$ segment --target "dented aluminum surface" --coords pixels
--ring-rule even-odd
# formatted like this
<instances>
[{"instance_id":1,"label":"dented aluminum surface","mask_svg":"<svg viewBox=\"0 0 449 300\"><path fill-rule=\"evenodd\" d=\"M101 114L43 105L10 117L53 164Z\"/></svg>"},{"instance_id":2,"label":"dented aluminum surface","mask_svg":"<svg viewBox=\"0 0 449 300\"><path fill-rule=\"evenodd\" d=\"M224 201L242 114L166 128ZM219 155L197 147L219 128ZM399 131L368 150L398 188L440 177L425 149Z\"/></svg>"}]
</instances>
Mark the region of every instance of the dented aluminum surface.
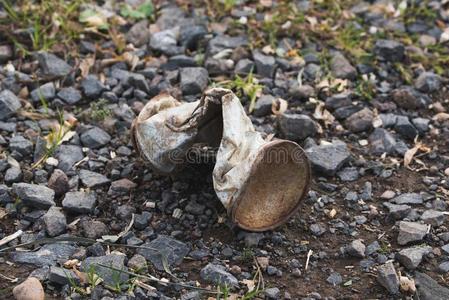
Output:
<instances>
[{"instance_id":1,"label":"dented aluminum surface","mask_svg":"<svg viewBox=\"0 0 449 300\"><path fill-rule=\"evenodd\" d=\"M262 231L274 228L286 222L298 209L309 188L310 174L309 162L300 146L291 141L264 139L261 133L256 132L239 99L232 91L220 88L214 88L205 92L200 100L190 103L182 103L167 94L160 95L150 100L133 123L133 141L136 148L155 170L167 174L174 173L188 163L192 163L190 154L196 149L214 149L215 161L213 176L214 188L218 197L225 207L233 222L245 229L253 231Z\"/></svg>"}]
</instances>

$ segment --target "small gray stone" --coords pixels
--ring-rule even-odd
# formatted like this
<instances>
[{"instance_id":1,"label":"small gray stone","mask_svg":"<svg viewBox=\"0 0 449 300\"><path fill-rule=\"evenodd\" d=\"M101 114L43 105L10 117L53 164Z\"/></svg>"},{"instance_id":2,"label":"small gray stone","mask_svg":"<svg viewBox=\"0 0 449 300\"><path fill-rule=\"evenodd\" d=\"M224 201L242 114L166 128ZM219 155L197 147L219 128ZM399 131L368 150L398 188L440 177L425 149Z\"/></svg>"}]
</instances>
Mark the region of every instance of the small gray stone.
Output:
<instances>
[{"instance_id":1,"label":"small gray stone","mask_svg":"<svg viewBox=\"0 0 449 300\"><path fill-rule=\"evenodd\" d=\"M314 236L320 236L326 232L326 227L321 224L317 223L310 225L310 230Z\"/></svg>"},{"instance_id":2,"label":"small gray stone","mask_svg":"<svg viewBox=\"0 0 449 300\"><path fill-rule=\"evenodd\" d=\"M16 183L21 181L23 177L23 174L21 169L16 167L10 167L12 168L8 168L4 176L4 179L5 183L9 185L9 184Z\"/></svg>"},{"instance_id":3,"label":"small gray stone","mask_svg":"<svg viewBox=\"0 0 449 300\"><path fill-rule=\"evenodd\" d=\"M278 117L277 123L280 131L283 136L287 139L294 141L302 141L308 137L312 137L316 135L318 131L318 127L316 123L309 116L300 114L283 114Z\"/></svg>"},{"instance_id":4,"label":"small gray stone","mask_svg":"<svg viewBox=\"0 0 449 300\"><path fill-rule=\"evenodd\" d=\"M91 188L95 188L107 185L110 183L110 180L105 176L99 173L98 173L83 169L82 168L79 172L79 176L81 181L86 187Z\"/></svg>"},{"instance_id":5,"label":"small gray stone","mask_svg":"<svg viewBox=\"0 0 449 300\"><path fill-rule=\"evenodd\" d=\"M140 272L145 270L148 268L146 258L139 254L136 254L130 258L127 264L128 267L135 271L140 271Z\"/></svg>"},{"instance_id":6,"label":"small gray stone","mask_svg":"<svg viewBox=\"0 0 449 300\"><path fill-rule=\"evenodd\" d=\"M269 95L262 95L256 102L254 107L254 111L251 113L256 117L262 117L268 115L270 115L272 111L272 104L274 103L275 99L273 96Z\"/></svg>"},{"instance_id":7,"label":"small gray stone","mask_svg":"<svg viewBox=\"0 0 449 300\"><path fill-rule=\"evenodd\" d=\"M417 288L417 292L420 300L444 300L449 299L449 289L438 284L438 282L434 280L429 276L423 273L415 272L415 280Z\"/></svg>"},{"instance_id":8,"label":"small gray stone","mask_svg":"<svg viewBox=\"0 0 449 300\"><path fill-rule=\"evenodd\" d=\"M392 262L388 262L378 268L378 273L377 278L378 282L392 294L398 294L399 290L399 279L393 264Z\"/></svg>"},{"instance_id":9,"label":"small gray stone","mask_svg":"<svg viewBox=\"0 0 449 300\"><path fill-rule=\"evenodd\" d=\"M343 280L341 275L338 273L336 272L334 272L330 274L326 280L328 283L334 286L340 285L341 284Z\"/></svg>"},{"instance_id":10,"label":"small gray stone","mask_svg":"<svg viewBox=\"0 0 449 300\"><path fill-rule=\"evenodd\" d=\"M67 192L62 202L62 205L65 210L76 213L85 214L92 213L94 209L96 202L96 193L92 192L74 191L76 192Z\"/></svg>"},{"instance_id":11,"label":"small gray stone","mask_svg":"<svg viewBox=\"0 0 449 300\"><path fill-rule=\"evenodd\" d=\"M185 211L188 213L195 215L202 215L206 207L205 206L195 201L190 201L185 208Z\"/></svg>"},{"instance_id":12,"label":"small gray stone","mask_svg":"<svg viewBox=\"0 0 449 300\"><path fill-rule=\"evenodd\" d=\"M280 288L273 287L275 288L267 288L264 293L265 293L265 296L269 299L276 300L281 298L281 293L279 289Z\"/></svg>"},{"instance_id":13,"label":"small gray stone","mask_svg":"<svg viewBox=\"0 0 449 300\"><path fill-rule=\"evenodd\" d=\"M345 57L340 53L336 53L331 59L330 65L333 76L337 78L354 80L355 79L357 75L357 71Z\"/></svg>"},{"instance_id":14,"label":"small gray stone","mask_svg":"<svg viewBox=\"0 0 449 300\"><path fill-rule=\"evenodd\" d=\"M81 100L82 96L80 92L76 89L72 87L68 87L60 90L57 95L58 97L68 104L72 105L75 104Z\"/></svg>"},{"instance_id":15,"label":"small gray stone","mask_svg":"<svg viewBox=\"0 0 449 300\"><path fill-rule=\"evenodd\" d=\"M20 251L12 253L12 260L17 263L27 264L31 264L39 267L46 266L56 265L59 260L65 262L69 258L76 252L78 248L71 244L63 243L56 243L52 244L47 244L42 246L38 251L32 252L26 252Z\"/></svg>"},{"instance_id":16,"label":"small gray stone","mask_svg":"<svg viewBox=\"0 0 449 300\"><path fill-rule=\"evenodd\" d=\"M346 248L346 253L351 256L360 258L364 258L365 256L365 251L366 247L360 239L359 239L352 241Z\"/></svg>"},{"instance_id":17,"label":"small gray stone","mask_svg":"<svg viewBox=\"0 0 449 300\"><path fill-rule=\"evenodd\" d=\"M449 244L447 244L441 247L441 248L446 255L449 255Z\"/></svg>"},{"instance_id":18,"label":"small gray stone","mask_svg":"<svg viewBox=\"0 0 449 300\"><path fill-rule=\"evenodd\" d=\"M412 119L412 122L416 129L418 129L419 133L422 134L426 133L429 129L429 125L430 121L429 119L417 117L419 118L416 118Z\"/></svg>"},{"instance_id":19,"label":"small gray stone","mask_svg":"<svg viewBox=\"0 0 449 300\"><path fill-rule=\"evenodd\" d=\"M234 49L238 47L245 46L248 44L248 38L240 35L233 37L226 35L217 35L209 41L207 51L207 56L212 56L224 50L229 49Z\"/></svg>"},{"instance_id":20,"label":"small gray stone","mask_svg":"<svg viewBox=\"0 0 449 300\"><path fill-rule=\"evenodd\" d=\"M401 135L403 137L407 139L412 140L418 135L418 131L417 130L409 120L408 117L404 116L398 116L397 119L396 123L394 127L395 131Z\"/></svg>"},{"instance_id":21,"label":"small gray stone","mask_svg":"<svg viewBox=\"0 0 449 300\"><path fill-rule=\"evenodd\" d=\"M449 261L444 262L440 263L438 267L438 271L443 274L449 272Z\"/></svg>"},{"instance_id":22,"label":"small gray stone","mask_svg":"<svg viewBox=\"0 0 449 300\"><path fill-rule=\"evenodd\" d=\"M167 236L163 235L159 235L156 239L148 243L145 243L142 247L152 248L150 249L142 248L137 250L137 253L143 255L147 260L151 261L155 268L160 271L164 270L162 255L165 256L168 267L179 265L190 250L189 246L182 242L171 238Z\"/></svg>"},{"instance_id":23,"label":"small gray stone","mask_svg":"<svg viewBox=\"0 0 449 300\"><path fill-rule=\"evenodd\" d=\"M47 101L52 100L55 96L56 90L53 82L49 82L33 90L30 94L31 97L34 103L39 103L43 101Z\"/></svg>"},{"instance_id":24,"label":"small gray stone","mask_svg":"<svg viewBox=\"0 0 449 300\"><path fill-rule=\"evenodd\" d=\"M72 270L54 266L50 266L48 277L48 280L52 283L54 283L62 286L63 285L70 284L74 282L79 284L80 281L78 276Z\"/></svg>"},{"instance_id":25,"label":"small gray stone","mask_svg":"<svg viewBox=\"0 0 449 300\"><path fill-rule=\"evenodd\" d=\"M81 222L81 226L83 230L85 235L87 238L96 239L108 234L109 232L108 228L103 222L95 220L82 220Z\"/></svg>"},{"instance_id":26,"label":"small gray stone","mask_svg":"<svg viewBox=\"0 0 449 300\"><path fill-rule=\"evenodd\" d=\"M365 108L353 114L348 118L346 119L345 124L348 129L352 132L356 133L357 132L366 131L372 128L372 123L374 118L374 114L369 108Z\"/></svg>"},{"instance_id":27,"label":"small gray stone","mask_svg":"<svg viewBox=\"0 0 449 300\"><path fill-rule=\"evenodd\" d=\"M420 194L416 193L404 193L392 199L391 202L395 203L396 204L423 204L423 198Z\"/></svg>"},{"instance_id":28,"label":"small gray stone","mask_svg":"<svg viewBox=\"0 0 449 300\"><path fill-rule=\"evenodd\" d=\"M427 230L428 226L426 225L414 222L401 221L399 224L399 232L397 240L399 245L405 245L412 242L420 241L424 238L427 233Z\"/></svg>"},{"instance_id":29,"label":"small gray stone","mask_svg":"<svg viewBox=\"0 0 449 300\"><path fill-rule=\"evenodd\" d=\"M128 43L132 43L135 47L140 47L149 42L151 34L149 28L149 23L147 19L138 22L133 25L128 31L125 36Z\"/></svg>"},{"instance_id":30,"label":"small gray stone","mask_svg":"<svg viewBox=\"0 0 449 300\"><path fill-rule=\"evenodd\" d=\"M84 146L94 149L104 146L110 142L111 138L111 136L106 132L102 129L98 127L94 127L81 134L81 140Z\"/></svg>"},{"instance_id":31,"label":"small gray stone","mask_svg":"<svg viewBox=\"0 0 449 300\"><path fill-rule=\"evenodd\" d=\"M71 72L72 68L63 60L59 58L53 54L45 52L38 52L37 57L42 73L47 76L54 77L60 77L67 76Z\"/></svg>"},{"instance_id":32,"label":"small gray stone","mask_svg":"<svg viewBox=\"0 0 449 300\"><path fill-rule=\"evenodd\" d=\"M45 209L55 205L54 198L55 194L53 190L47 187L40 185L24 183L13 183L13 189L14 193L22 200L24 204L38 208L43 208Z\"/></svg>"},{"instance_id":33,"label":"small gray stone","mask_svg":"<svg viewBox=\"0 0 449 300\"><path fill-rule=\"evenodd\" d=\"M323 175L328 176L334 176L337 171L345 164L351 159L351 154L347 148L346 144L340 142L338 143L335 142L331 144L325 144L308 148L305 151L311 163L314 170Z\"/></svg>"},{"instance_id":34,"label":"small gray stone","mask_svg":"<svg viewBox=\"0 0 449 300\"><path fill-rule=\"evenodd\" d=\"M12 137L9 142L9 147L11 151L15 151L21 154L21 155L26 156L30 155L33 151L33 146L32 142L20 135L15 135L17 136Z\"/></svg>"},{"instance_id":35,"label":"small gray stone","mask_svg":"<svg viewBox=\"0 0 449 300\"><path fill-rule=\"evenodd\" d=\"M239 60L235 66L234 71L237 74L244 74L242 75L248 74L252 71L254 72L255 65L253 61L245 58L246 59L243 59Z\"/></svg>"},{"instance_id":36,"label":"small gray stone","mask_svg":"<svg viewBox=\"0 0 449 300\"><path fill-rule=\"evenodd\" d=\"M148 212L149 211L145 211L140 214L136 214L135 216L134 227L135 228L139 230L144 230L148 225L152 217L152 213Z\"/></svg>"},{"instance_id":37,"label":"small gray stone","mask_svg":"<svg viewBox=\"0 0 449 300\"><path fill-rule=\"evenodd\" d=\"M55 169L52 174L49 180L48 181L48 187L54 190L56 196L60 196L66 193L70 189L69 180L67 176L63 171L59 169Z\"/></svg>"},{"instance_id":38,"label":"small gray stone","mask_svg":"<svg viewBox=\"0 0 449 300\"><path fill-rule=\"evenodd\" d=\"M441 80L440 76L434 73L430 72L422 72L418 77L415 82L415 88L424 93L431 93L440 90L441 86Z\"/></svg>"},{"instance_id":39,"label":"small gray stone","mask_svg":"<svg viewBox=\"0 0 449 300\"><path fill-rule=\"evenodd\" d=\"M344 182L349 182L357 180L359 177L359 173L357 168L355 167L348 167L341 170L337 173L337 176Z\"/></svg>"},{"instance_id":40,"label":"small gray stone","mask_svg":"<svg viewBox=\"0 0 449 300\"><path fill-rule=\"evenodd\" d=\"M423 256L431 252L432 250L433 249L429 246L420 247L422 246L417 246L415 247L407 248L402 250L395 255L396 259L405 267L410 270L414 270L418 267L422 260Z\"/></svg>"},{"instance_id":41,"label":"small gray stone","mask_svg":"<svg viewBox=\"0 0 449 300\"><path fill-rule=\"evenodd\" d=\"M180 72L180 86L182 91L184 95L192 95L202 93L205 88L207 87L209 78L208 73L206 69L201 67L190 67L186 68L182 68Z\"/></svg>"},{"instance_id":42,"label":"small gray stone","mask_svg":"<svg viewBox=\"0 0 449 300\"><path fill-rule=\"evenodd\" d=\"M411 110L419 108L424 108L431 103L431 99L426 95L421 93L409 86L405 86L394 90L391 92L391 96L394 102L400 107L406 109Z\"/></svg>"},{"instance_id":43,"label":"small gray stone","mask_svg":"<svg viewBox=\"0 0 449 300\"><path fill-rule=\"evenodd\" d=\"M177 35L178 30L174 29L166 29L168 30L163 30L155 33L151 36L149 45L152 50L158 51L169 56L174 56L172 55L180 54L184 51L183 47L177 47Z\"/></svg>"},{"instance_id":44,"label":"small gray stone","mask_svg":"<svg viewBox=\"0 0 449 300\"><path fill-rule=\"evenodd\" d=\"M276 68L276 62L273 56L265 55L258 51L254 51L253 54L253 58L255 63L256 69L256 73L261 76L263 77L272 78L274 75Z\"/></svg>"},{"instance_id":45,"label":"small gray stone","mask_svg":"<svg viewBox=\"0 0 449 300\"><path fill-rule=\"evenodd\" d=\"M442 225L444 222L446 218L444 213L442 212L430 209L428 210L427 210L421 215L421 219L424 223L429 224L430 224L434 227L438 227Z\"/></svg>"},{"instance_id":46,"label":"small gray stone","mask_svg":"<svg viewBox=\"0 0 449 300\"><path fill-rule=\"evenodd\" d=\"M59 163L58 164L58 168L65 172L69 171L73 166L76 163L83 159L84 157L81 146L71 145L60 145L56 151L56 152L55 156Z\"/></svg>"},{"instance_id":47,"label":"small gray stone","mask_svg":"<svg viewBox=\"0 0 449 300\"><path fill-rule=\"evenodd\" d=\"M44 225L45 223L47 233L50 237L54 237L59 235L65 232L66 231L67 223L65 215L62 213L60 208L55 206L52 206L43 217Z\"/></svg>"},{"instance_id":48,"label":"small gray stone","mask_svg":"<svg viewBox=\"0 0 449 300\"><path fill-rule=\"evenodd\" d=\"M384 202L383 204L389 211L389 217L393 219L394 220L400 220L404 218L410 213L411 209L412 208L408 205L403 204L401 205L393 204L389 202Z\"/></svg>"},{"instance_id":49,"label":"small gray stone","mask_svg":"<svg viewBox=\"0 0 449 300\"><path fill-rule=\"evenodd\" d=\"M91 99L96 100L101 94L101 92L105 90L105 86L99 81L96 75L89 75L81 81L81 87L85 96Z\"/></svg>"},{"instance_id":50,"label":"small gray stone","mask_svg":"<svg viewBox=\"0 0 449 300\"><path fill-rule=\"evenodd\" d=\"M81 265L81 270L84 272L88 272L92 268L99 277L103 279L106 284L113 286L118 283L120 284L124 283L128 280L129 276L127 273L116 271L110 268L104 267L99 265L104 265L120 270L126 271L128 270L124 263L126 258L126 255L112 254L96 257L89 257L84 260Z\"/></svg>"},{"instance_id":51,"label":"small gray stone","mask_svg":"<svg viewBox=\"0 0 449 300\"><path fill-rule=\"evenodd\" d=\"M369 137L370 148L370 152L373 154L381 154L385 153L390 154L394 153L396 143L396 139L386 130L382 128L376 128L373 132Z\"/></svg>"},{"instance_id":52,"label":"small gray stone","mask_svg":"<svg viewBox=\"0 0 449 300\"><path fill-rule=\"evenodd\" d=\"M208 265L203 268L200 272L200 275L202 279L208 282L213 283L218 285L222 285L226 284L226 285L235 287L238 286L238 281L233 275L226 271L225 267L220 265L217 265L210 263Z\"/></svg>"},{"instance_id":53,"label":"small gray stone","mask_svg":"<svg viewBox=\"0 0 449 300\"><path fill-rule=\"evenodd\" d=\"M404 46L400 43L396 41L392 40L384 40L380 39L376 41L374 48L374 53L385 60L393 62L399 62L403 60L405 56L405 50Z\"/></svg>"}]
</instances>

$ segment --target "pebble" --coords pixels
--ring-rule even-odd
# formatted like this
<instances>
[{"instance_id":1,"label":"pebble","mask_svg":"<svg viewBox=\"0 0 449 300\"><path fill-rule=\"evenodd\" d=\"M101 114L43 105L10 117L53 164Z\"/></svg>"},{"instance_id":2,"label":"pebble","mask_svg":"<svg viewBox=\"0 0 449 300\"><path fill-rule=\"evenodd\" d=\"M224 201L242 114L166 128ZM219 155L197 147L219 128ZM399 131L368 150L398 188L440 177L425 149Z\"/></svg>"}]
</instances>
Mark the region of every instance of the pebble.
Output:
<instances>
[{"instance_id":1,"label":"pebble","mask_svg":"<svg viewBox=\"0 0 449 300\"><path fill-rule=\"evenodd\" d=\"M388 262L383 265L381 265L378 269L377 281L392 294L398 294L399 290L399 278L392 262Z\"/></svg>"},{"instance_id":2,"label":"pebble","mask_svg":"<svg viewBox=\"0 0 449 300\"><path fill-rule=\"evenodd\" d=\"M74 191L76 192L70 192L66 193L64 198L62 202L62 207L66 210L73 213L85 214L92 213L95 207L96 201L96 193L92 192Z\"/></svg>"},{"instance_id":3,"label":"pebble","mask_svg":"<svg viewBox=\"0 0 449 300\"><path fill-rule=\"evenodd\" d=\"M312 137L316 135L318 131L318 126L309 116L300 114L283 114L278 117L277 123L280 131L283 136L287 139L294 141L302 141L308 137Z\"/></svg>"},{"instance_id":4,"label":"pebble","mask_svg":"<svg viewBox=\"0 0 449 300\"><path fill-rule=\"evenodd\" d=\"M82 168L79 172L79 177L83 185L84 185L89 188L96 188L108 185L110 181L107 177L102 174L83 169Z\"/></svg>"},{"instance_id":5,"label":"pebble","mask_svg":"<svg viewBox=\"0 0 449 300\"><path fill-rule=\"evenodd\" d=\"M72 70L71 66L69 65L63 60L53 54L46 52L37 52L37 57L41 71L42 71L43 75L51 77L63 77L68 75Z\"/></svg>"},{"instance_id":6,"label":"pebble","mask_svg":"<svg viewBox=\"0 0 449 300\"><path fill-rule=\"evenodd\" d=\"M41 185L32 184L24 183L13 183L13 191L19 198L25 204L33 207L46 209L51 207L55 205L54 198L55 192L51 189Z\"/></svg>"},{"instance_id":7,"label":"pebble","mask_svg":"<svg viewBox=\"0 0 449 300\"><path fill-rule=\"evenodd\" d=\"M122 254L108 254L108 255L96 257L87 257L81 264L81 271L88 273L92 265L95 269L95 272L99 277L103 279L104 283L105 283L113 287L118 281L124 283L129 279L129 275L127 273L123 272L118 273L110 268L99 266L99 264L110 266L117 269L127 271L127 267L125 266L125 262L126 256Z\"/></svg>"},{"instance_id":8,"label":"pebble","mask_svg":"<svg viewBox=\"0 0 449 300\"><path fill-rule=\"evenodd\" d=\"M405 267L410 270L413 270L417 268L421 262L423 258L423 256L427 254L432 252L432 248L429 246L418 246L414 247L403 249L396 254L395 258Z\"/></svg>"},{"instance_id":9,"label":"pebble","mask_svg":"<svg viewBox=\"0 0 449 300\"><path fill-rule=\"evenodd\" d=\"M330 144L326 144L317 146L313 146L305 150L306 154L310 161L314 170L319 173L326 176L334 176L337 171L348 162L351 158L351 154L347 148L346 144L342 143L334 143Z\"/></svg>"},{"instance_id":10,"label":"pebble","mask_svg":"<svg viewBox=\"0 0 449 300\"><path fill-rule=\"evenodd\" d=\"M54 237L59 235L65 232L67 227L67 223L65 215L62 213L61 208L54 206L52 206L43 217L43 220L45 224L47 234L51 237Z\"/></svg>"},{"instance_id":11,"label":"pebble","mask_svg":"<svg viewBox=\"0 0 449 300\"><path fill-rule=\"evenodd\" d=\"M217 264L210 263L205 266L205 267L201 269L200 274L201 277L204 281L219 285L223 285L225 284L229 286L230 287L234 287L238 286L238 280L231 273L227 272L225 267Z\"/></svg>"},{"instance_id":12,"label":"pebble","mask_svg":"<svg viewBox=\"0 0 449 300\"><path fill-rule=\"evenodd\" d=\"M107 132L102 129L98 127L94 127L90 129L81 134L80 139L84 146L92 149L96 149L101 147L104 146L110 142L111 138L111 137Z\"/></svg>"},{"instance_id":13,"label":"pebble","mask_svg":"<svg viewBox=\"0 0 449 300\"><path fill-rule=\"evenodd\" d=\"M25 281L18 285L14 287L13 292L14 298L17 300L43 300L45 299L45 295L44 290L42 285L38 279L34 277L28 277Z\"/></svg>"},{"instance_id":14,"label":"pebble","mask_svg":"<svg viewBox=\"0 0 449 300\"><path fill-rule=\"evenodd\" d=\"M425 236L427 233L428 226L426 225L415 222L401 221L399 224L399 232L398 236L397 241L399 245L405 245L412 242L422 241L422 240Z\"/></svg>"},{"instance_id":15,"label":"pebble","mask_svg":"<svg viewBox=\"0 0 449 300\"><path fill-rule=\"evenodd\" d=\"M180 85L183 95L193 95L201 93L204 91L208 84L209 77L206 69L201 67L190 67L186 68L182 68L180 72Z\"/></svg>"}]
</instances>

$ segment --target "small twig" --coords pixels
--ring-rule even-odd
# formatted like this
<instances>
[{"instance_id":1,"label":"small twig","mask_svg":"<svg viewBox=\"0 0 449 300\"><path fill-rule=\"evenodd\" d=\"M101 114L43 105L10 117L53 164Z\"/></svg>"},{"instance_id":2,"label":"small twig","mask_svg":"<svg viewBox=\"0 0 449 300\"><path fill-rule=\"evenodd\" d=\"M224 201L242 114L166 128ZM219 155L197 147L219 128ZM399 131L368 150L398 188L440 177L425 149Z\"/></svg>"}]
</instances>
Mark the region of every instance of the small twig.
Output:
<instances>
[{"instance_id":1,"label":"small twig","mask_svg":"<svg viewBox=\"0 0 449 300\"><path fill-rule=\"evenodd\" d=\"M0 277L9 281L12 283L18 282L19 279L17 278L12 278L7 276L0 273Z\"/></svg>"},{"instance_id":2,"label":"small twig","mask_svg":"<svg viewBox=\"0 0 449 300\"><path fill-rule=\"evenodd\" d=\"M19 230L14 233L8 236L7 236L0 240L0 246L7 244L13 240L19 237L23 234L23 231L21 230Z\"/></svg>"},{"instance_id":3,"label":"small twig","mask_svg":"<svg viewBox=\"0 0 449 300\"><path fill-rule=\"evenodd\" d=\"M308 252L305 266L305 271L307 271L309 263L310 258L313 253L314 252L310 249Z\"/></svg>"}]
</instances>

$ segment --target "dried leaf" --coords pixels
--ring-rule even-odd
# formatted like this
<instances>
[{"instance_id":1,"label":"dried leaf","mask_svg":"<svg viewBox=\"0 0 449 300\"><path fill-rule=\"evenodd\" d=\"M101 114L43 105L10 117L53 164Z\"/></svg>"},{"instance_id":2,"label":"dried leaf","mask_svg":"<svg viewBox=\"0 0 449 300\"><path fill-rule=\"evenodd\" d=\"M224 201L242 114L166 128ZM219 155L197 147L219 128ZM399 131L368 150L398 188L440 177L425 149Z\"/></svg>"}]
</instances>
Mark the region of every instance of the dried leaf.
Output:
<instances>
[{"instance_id":1,"label":"dried leaf","mask_svg":"<svg viewBox=\"0 0 449 300\"><path fill-rule=\"evenodd\" d=\"M122 56L123 58L127 63L130 67L133 71L139 62L139 57L136 55L129 52L124 52Z\"/></svg>"},{"instance_id":2,"label":"dried leaf","mask_svg":"<svg viewBox=\"0 0 449 300\"><path fill-rule=\"evenodd\" d=\"M88 58L84 58L80 63L79 68L81 72L81 76L84 78L89 74L90 68L94 65L95 61L95 58L91 57L86 57Z\"/></svg>"},{"instance_id":3,"label":"dried leaf","mask_svg":"<svg viewBox=\"0 0 449 300\"><path fill-rule=\"evenodd\" d=\"M287 110L288 106L288 102L285 100L281 98L279 98L272 102L272 110L273 114L277 115L281 115L282 114Z\"/></svg>"},{"instance_id":4,"label":"dried leaf","mask_svg":"<svg viewBox=\"0 0 449 300\"><path fill-rule=\"evenodd\" d=\"M417 150L424 152L430 152L431 150L430 148L426 146L421 143L416 143L414 147L406 151L406 152L404 155L404 165L405 167L409 167L409 166L417 152L419 151Z\"/></svg>"},{"instance_id":5,"label":"dried leaf","mask_svg":"<svg viewBox=\"0 0 449 300\"><path fill-rule=\"evenodd\" d=\"M442 112L437 114L433 117L433 121L434 120L438 122L443 122L447 120L449 120L449 113L444 113Z\"/></svg>"},{"instance_id":6,"label":"dried leaf","mask_svg":"<svg viewBox=\"0 0 449 300\"><path fill-rule=\"evenodd\" d=\"M71 269L77 266L79 262L80 261L76 259L72 259L67 261L62 265L66 268Z\"/></svg>"},{"instance_id":7,"label":"dried leaf","mask_svg":"<svg viewBox=\"0 0 449 300\"><path fill-rule=\"evenodd\" d=\"M325 105L321 100L316 107L314 112L313 117L318 120L323 120L326 126L330 125L335 122L335 117L327 110L325 109Z\"/></svg>"},{"instance_id":8,"label":"dried leaf","mask_svg":"<svg viewBox=\"0 0 449 300\"><path fill-rule=\"evenodd\" d=\"M402 292L413 294L416 292L416 288L414 280L409 278L405 276L400 276L400 288Z\"/></svg>"},{"instance_id":9,"label":"dried leaf","mask_svg":"<svg viewBox=\"0 0 449 300\"><path fill-rule=\"evenodd\" d=\"M245 279L241 281L243 282L241 283L244 283L247 287L248 288L248 292L250 292L254 290L255 288L255 284L254 280L249 280Z\"/></svg>"}]
</instances>

